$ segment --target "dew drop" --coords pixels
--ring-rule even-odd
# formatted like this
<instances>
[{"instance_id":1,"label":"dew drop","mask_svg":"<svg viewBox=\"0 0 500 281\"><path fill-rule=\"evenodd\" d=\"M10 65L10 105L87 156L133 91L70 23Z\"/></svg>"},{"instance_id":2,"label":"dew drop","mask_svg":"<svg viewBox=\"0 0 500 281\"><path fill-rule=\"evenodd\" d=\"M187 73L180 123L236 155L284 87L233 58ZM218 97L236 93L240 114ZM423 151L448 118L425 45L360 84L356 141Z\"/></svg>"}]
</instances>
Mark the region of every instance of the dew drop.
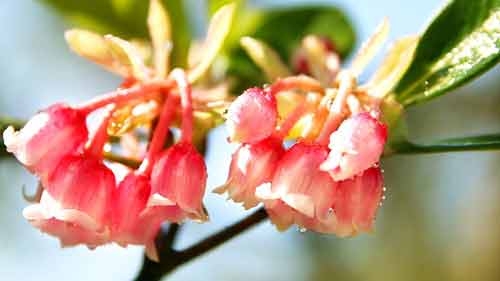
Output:
<instances>
[{"instance_id":1,"label":"dew drop","mask_svg":"<svg viewBox=\"0 0 500 281\"><path fill-rule=\"evenodd\" d=\"M303 227L299 227L299 229L298 229L300 233L304 233L307 232L307 229Z\"/></svg>"},{"instance_id":2,"label":"dew drop","mask_svg":"<svg viewBox=\"0 0 500 281\"><path fill-rule=\"evenodd\" d=\"M384 194L381 199L383 200L381 201L386 200L386 196Z\"/></svg>"},{"instance_id":3,"label":"dew drop","mask_svg":"<svg viewBox=\"0 0 500 281\"><path fill-rule=\"evenodd\" d=\"M333 208L329 208L327 214L329 215L333 215L334 213L334 212Z\"/></svg>"},{"instance_id":4,"label":"dew drop","mask_svg":"<svg viewBox=\"0 0 500 281\"><path fill-rule=\"evenodd\" d=\"M384 186L382 190L383 190L384 194L387 190L388 189Z\"/></svg>"}]
</instances>

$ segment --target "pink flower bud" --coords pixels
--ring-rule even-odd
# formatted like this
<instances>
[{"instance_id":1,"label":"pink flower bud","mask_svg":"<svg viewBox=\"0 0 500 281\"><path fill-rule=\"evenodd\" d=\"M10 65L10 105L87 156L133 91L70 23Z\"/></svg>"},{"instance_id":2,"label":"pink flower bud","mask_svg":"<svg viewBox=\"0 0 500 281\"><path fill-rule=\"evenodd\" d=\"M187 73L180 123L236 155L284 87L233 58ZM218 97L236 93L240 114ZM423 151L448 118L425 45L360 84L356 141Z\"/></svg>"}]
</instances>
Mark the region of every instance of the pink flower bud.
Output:
<instances>
[{"instance_id":1,"label":"pink flower bud","mask_svg":"<svg viewBox=\"0 0 500 281\"><path fill-rule=\"evenodd\" d=\"M272 137L259 142L255 144L244 144L239 147L237 151L233 154L227 181L224 185L214 190L217 193L223 193L227 191L230 198L236 202L243 202L243 206L247 209L254 207L261 201L255 197L255 191L258 186L266 182L270 182L272 178L279 159L284 154L284 149L280 140Z\"/></svg>"},{"instance_id":2,"label":"pink flower bud","mask_svg":"<svg viewBox=\"0 0 500 281\"><path fill-rule=\"evenodd\" d=\"M368 232L372 230L377 210L382 199L383 193L383 177L380 168L376 167L368 168L363 174L350 179L340 182L337 187L335 193L335 200L333 204L334 213L337 221L334 231L338 236L345 236L354 235L359 232Z\"/></svg>"},{"instance_id":3,"label":"pink flower bud","mask_svg":"<svg viewBox=\"0 0 500 281\"><path fill-rule=\"evenodd\" d=\"M18 160L32 172L37 174L44 183L63 157L76 152L84 147L88 134L85 121L86 115L80 111L63 104L55 104L31 118L27 123L20 131L16 132L13 127L7 128L3 134L3 139L8 151L14 154Z\"/></svg>"},{"instance_id":4,"label":"pink flower bud","mask_svg":"<svg viewBox=\"0 0 500 281\"><path fill-rule=\"evenodd\" d=\"M320 169L324 171L328 171L333 179L337 181L348 179L361 173L365 170L378 163L383 152L384 146L387 139L387 133L386 126L367 113L361 113L344 121L337 130L331 134L329 146L331 150L327 160L321 164Z\"/></svg>"},{"instance_id":5,"label":"pink flower bud","mask_svg":"<svg viewBox=\"0 0 500 281\"><path fill-rule=\"evenodd\" d=\"M149 177L134 173L129 173L119 184L112 194L111 217L111 233L113 241L123 246L130 244L143 244L147 241L153 239L160 226L159 223L154 225L145 225L141 224L141 214L145 209L151 190Z\"/></svg>"},{"instance_id":6,"label":"pink flower bud","mask_svg":"<svg viewBox=\"0 0 500 281\"><path fill-rule=\"evenodd\" d=\"M295 211L300 215L313 219L321 220L327 217L333 201L332 195L335 187L335 183L327 173L319 170L319 165L326 159L328 152L327 148L320 145L297 143L287 151L278 164L272 182L259 186L256 191L257 198L264 200L266 208L277 215L273 216L278 218L280 214L286 217L294 217L294 223L298 222L295 214L286 214L286 208L273 201L280 200ZM280 211L272 210L278 204ZM278 220L276 224L284 225Z\"/></svg>"},{"instance_id":7,"label":"pink flower bud","mask_svg":"<svg viewBox=\"0 0 500 281\"><path fill-rule=\"evenodd\" d=\"M255 143L268 137L274 132L277 120L277 107L275 97L259 88L251 88L246 90L243 94L237 97L228 109L227 120L226 124L229 131L229 137L231 141L245 143Z\"/></svg>"},{"instance_id":8,"label":"pink flower bud","mask_svg":"<svg viewBox=\"0 0 500 281\"><path fill-rule=\"evenodd\" d=\"M188 217L202 221L207 220L206 215L203 209L202 202L206 186L207 172L205 163L203 157L198 153L193 145L185 142L181 142L171 147L161 154L154 165L151 176L151 195L148 202L148 207L161 206L178 206Z\"/></svg>"},{"instance_id":9,"label":"pink flower bud","mask_svg":"<svg viewBox=\"0 0 500 281\"><path fill-rule=\"evenodd\" d=\"M54 171L45 188L44 194L40 203L29 206L23 210L23 214L34 226L49 234L59 237L63 246L70 246L78 244L85 244L93 248L108 241L109 209L111 201L111 194L115 186L115 179L113 174L100 160L84 155L68 156L62 159L60 163Z\"/></svg>"}]
</instances>

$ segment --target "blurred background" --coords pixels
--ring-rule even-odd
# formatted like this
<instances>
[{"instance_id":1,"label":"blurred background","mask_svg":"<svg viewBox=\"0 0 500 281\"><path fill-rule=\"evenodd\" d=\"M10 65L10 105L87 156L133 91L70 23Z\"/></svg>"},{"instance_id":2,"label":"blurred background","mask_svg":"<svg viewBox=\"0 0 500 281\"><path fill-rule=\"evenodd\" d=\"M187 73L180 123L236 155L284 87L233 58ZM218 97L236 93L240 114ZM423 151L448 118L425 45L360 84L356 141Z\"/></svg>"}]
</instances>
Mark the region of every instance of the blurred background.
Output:
<instances>
[{"instance_id":1,"label":"blurred background","mask_svg":"<svg viewBox=\"0 0 500 281\"><path fill-rule=\"evenodd\" d=\"M368 281L435 280L500 280L500 152L468 152L414 156L394 156L383 160L387 190L386 198L377 218L375 233L344 239L290 229L285 233L278 233L267 221L217 249L174 272L167 280L319 280L364 280ZM78 102L116 87L120 80L70 52L65 43L62 32L69 26L53 10L36 1L1 0L0 5L0 114L25 119L34 114L37 110L57 101ZM0 162L0 280L129 280L134 277L142 261L142 249L138 247L121 248L117 246L106 246L90 251L84 247L61 249L56 239L40 233L22 218L21 211L27 204L21 197L21 186L33 191L37 181L13 160L4 158ZM500 70L498 66L490 72L454 93L428 103L410 108L407 115L411 138L417 141L436 140L442 138L500 132ZM428 18L443 4L438 0L402 1L339 0L318 2L336 4L350 17L356 31L357 45L369 36L382 17L387 16L392 24L390 40L423 30ZM182 230L178 246L184 247L247 214L238 206L208 192L206 201L212 221L205 225L187 224ZM207 158L209 170L209 191L225 181L231 151L226 143L224 128L216 128L209 137ZM202 31L206 16L200 0L186 1L191 15L190 21ZM302 1L249 1L256 5L292 5Z\"/></svg>"}]
</instances>

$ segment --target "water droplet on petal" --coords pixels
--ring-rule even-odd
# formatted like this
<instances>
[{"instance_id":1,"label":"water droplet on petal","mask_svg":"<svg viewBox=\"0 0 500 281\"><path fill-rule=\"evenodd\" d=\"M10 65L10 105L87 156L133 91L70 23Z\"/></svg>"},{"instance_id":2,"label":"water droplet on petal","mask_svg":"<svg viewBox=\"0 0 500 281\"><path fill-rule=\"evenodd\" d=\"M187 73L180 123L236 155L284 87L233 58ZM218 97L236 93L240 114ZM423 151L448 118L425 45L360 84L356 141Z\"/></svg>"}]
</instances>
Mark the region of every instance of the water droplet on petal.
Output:
<instances>
[{"instance_id":1,"label":"water droplet on petal","mask_svg":"<svg viewBox=\"0 0 500 281\"><path fill-rule=\"evenodd\" d=\"M307 232L307 229L303 227L299 227L299 229L298 229L300 233L304 233Z\"/></svg>"}]
</instances>

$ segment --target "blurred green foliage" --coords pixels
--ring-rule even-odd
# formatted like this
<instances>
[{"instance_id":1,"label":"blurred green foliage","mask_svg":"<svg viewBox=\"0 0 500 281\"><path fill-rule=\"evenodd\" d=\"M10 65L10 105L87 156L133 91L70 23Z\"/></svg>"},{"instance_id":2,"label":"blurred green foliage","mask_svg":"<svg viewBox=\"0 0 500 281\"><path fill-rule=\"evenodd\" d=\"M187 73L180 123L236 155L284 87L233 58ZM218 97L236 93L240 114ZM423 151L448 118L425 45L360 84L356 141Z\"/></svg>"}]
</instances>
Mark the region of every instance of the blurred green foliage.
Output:
<instances>
[{"instance_id":1,"label":"blurred green foliage","mask_svg":"<svg viewBox=\"0 0 500 281\"><path fill-rule=\"evenodd\" d=\"M262 40L278 51L284 61L288 62L292 53L306 34L316 34L330 38L335 44L339 53L343 56L347 56L355 44L355 34L351 23L342 11L332 6L311 6L291 7L268 10L247 7L245 1L209 0L207 6L209 15L213 14L221 6L230 2L235 2L239 5L237 18L224 48L228 66L227 74L232 78L234 93L239 93L245 88L266 82L264 74L255 65L239 45L239 39L243 36L251 36ZM53 7L68 21L77 27L84 28L104 34L110 33L126 39L131 38L148 38L146 20L149 0L89 0L85 1L69 0L40 0ZM192 32L188 23L185 4L182 0L175 0L171 1L163 0L172 20L174 47L172 56L174 66L184 66Z\"/></svg>"},{"instance_id":2,"label":"blurred green foliage","mask_svg":"<svg viewBox=\"0 0 500 281\"><path fill-rule=\"evenodd\" d=\"M76 27L83 28L103 34L112 34L126 39L137 38L148 38L148 31L146 19L148 11L149 1L143 0L87 0L83 1L73 0L39 0L56 9L68 22ZM174 46L172 52L172 60L173 66L186 66L187 53L191 39L191 31L187 22L186 9L182 0L161 0L169 12L173 28L172 34Z\"/></svg>"},{"instance_id":3,"label":"blurred green foliage","mask_svg":"<svg viewBox=\"0 0 500 281\"><path fill-rule=\"evenodd\" d=\"M346 57L352 50L355 44L355 32L350 21L342 11L334 6L316 5L309 6L298 6L265 10L240 10L240 17L253 22L237 21L232 29L238 31L231 34L226 47L229 76L235 80L234 92L239 93L246 88L267 82L264 75L239 44L239 39L243 36L249 36L265 42L276 51L284 62L290 62L291 57L305 35L312 34L323 36L330 39L335 45L337 50L342 57Z\"/></svg>"}]
</instances>

